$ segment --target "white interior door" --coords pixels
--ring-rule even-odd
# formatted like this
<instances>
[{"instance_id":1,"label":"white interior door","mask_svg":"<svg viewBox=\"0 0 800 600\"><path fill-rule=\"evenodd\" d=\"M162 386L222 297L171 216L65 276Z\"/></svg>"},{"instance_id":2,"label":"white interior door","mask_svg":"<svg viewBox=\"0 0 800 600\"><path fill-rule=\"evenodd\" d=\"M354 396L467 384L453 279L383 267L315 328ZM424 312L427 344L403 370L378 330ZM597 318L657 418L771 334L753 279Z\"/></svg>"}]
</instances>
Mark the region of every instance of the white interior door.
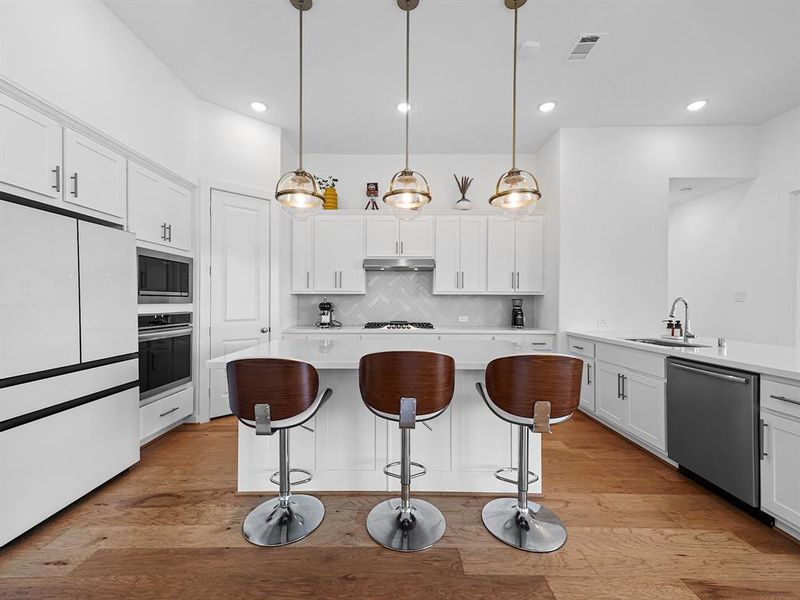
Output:
<instances>
[{"instance_id":1,"label":"white interior door","mask_svg":"<svg viewBox=\"0 0 800 600\"><path fill-rule=\"evenodd\" d=\"M269 282L270 278L269 249L269 204L266 200L212 189L211 204L211 314L210 358L269 341ZM223 370L212 369L210 376L210 418L230 414L228 402L226 376Z\"/></svg>"}]
</instances>

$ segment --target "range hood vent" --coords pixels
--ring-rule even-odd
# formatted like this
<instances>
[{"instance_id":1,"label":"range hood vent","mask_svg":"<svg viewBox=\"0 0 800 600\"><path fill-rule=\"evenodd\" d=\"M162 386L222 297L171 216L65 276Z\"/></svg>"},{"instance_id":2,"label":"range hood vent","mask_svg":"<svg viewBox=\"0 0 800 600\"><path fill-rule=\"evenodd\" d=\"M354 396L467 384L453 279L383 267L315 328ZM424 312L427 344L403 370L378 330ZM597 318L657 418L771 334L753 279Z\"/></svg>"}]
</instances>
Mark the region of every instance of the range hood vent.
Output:
<instances>
[{"instance_id":1,"label":"range hood vent","mask_svg":"<svg viewBox=\"0 0 800 600\"><path fill-rule=\"evenodd\" d=\"M388 257L386 258L368 258L363 260L363 268L367 271L433 271L435 268L435 260L431 258L416 258L394 257Z\"/></svg>"}]
</instances>

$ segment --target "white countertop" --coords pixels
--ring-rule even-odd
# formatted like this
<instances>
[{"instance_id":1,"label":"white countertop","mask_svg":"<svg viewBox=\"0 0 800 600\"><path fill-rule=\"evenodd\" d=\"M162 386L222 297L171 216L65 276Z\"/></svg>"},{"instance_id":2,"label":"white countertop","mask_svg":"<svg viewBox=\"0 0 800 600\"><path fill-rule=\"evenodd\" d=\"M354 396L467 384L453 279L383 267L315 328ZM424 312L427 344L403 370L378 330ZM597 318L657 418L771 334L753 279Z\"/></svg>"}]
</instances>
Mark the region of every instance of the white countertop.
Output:
<instances>
[{"instance_id":1,"label":"white countertop","mask_svg":"<svg viewBox=\"0 0 800 600\"><path fill-rule=\"evenodd\" d=\"M364 355L377 352L399 350L417 350L438 352L452 356L456 360L456 370L483 370L491 360L503 356L527 353L521 346L509 341L472 341L448 342L408 336L404 336L389 340L383 339L369 340L351 339L345 338L325 341L298 339L276 340L232 353L207 361L205 365L211 368L223 368L229 361L245 358L282 358L300 360L309 363L318 369L338 369L342 370L358 369L360 359Z\"/></svg>"},{"instance_id":2,"label":"white countertop","mask_svg":"<svg viewBox=\"0 0 800 600\"><path fill-rule=\"evenodd\" d=\"M642 333L593 331L566 331L567 335L664 355L684 358L690 360L800 381L800 351L793 347L751 343L729 340L725 349L718 348L716 338L694 338L693 343L710 346L706 348L691 348L667 347L629 341L624 338L658 338L662 334L642 335Z\"/></svg>"},{"instance_id":3,"label":"white countertop","mask_svg":"<svg viewBox=\"0 0 800 600\"><path fill-rule=\"evenodd\" d=\"M283 334L317 334L321 333L330 334L410 334L426 334L430 335L443 334L481 334L494 335L517 334L522 335L526 334L533 335L556 335L555 331L550 330L527 328L522 329L507 327L463 326L437 327L433 329L412 329L408 330L366 329L362 326L345 326L338 328L319 328L312 326L307 327L297 326L282 329Z\"/></svg>"}]
</instances>

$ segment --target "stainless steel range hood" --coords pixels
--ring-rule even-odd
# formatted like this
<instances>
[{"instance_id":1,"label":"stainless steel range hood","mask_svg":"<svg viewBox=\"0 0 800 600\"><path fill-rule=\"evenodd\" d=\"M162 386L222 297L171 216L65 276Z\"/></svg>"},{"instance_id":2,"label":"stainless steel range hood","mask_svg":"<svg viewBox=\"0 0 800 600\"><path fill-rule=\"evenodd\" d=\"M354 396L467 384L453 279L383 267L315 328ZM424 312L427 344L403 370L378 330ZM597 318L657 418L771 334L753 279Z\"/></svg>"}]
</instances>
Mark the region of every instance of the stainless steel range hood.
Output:
<instances>
[{"instance_id":1,"label":"stainless steel range hood","mask_svg":"<svg viewBox=\"0 0 800 600\"><path fill-rule=\"evenodd\" d=\"M388 258L370 258L364 259L363 264L365 271L433 271L435 268L435 260L431 258L386 257Z\"/></svg>"}]
</instances>

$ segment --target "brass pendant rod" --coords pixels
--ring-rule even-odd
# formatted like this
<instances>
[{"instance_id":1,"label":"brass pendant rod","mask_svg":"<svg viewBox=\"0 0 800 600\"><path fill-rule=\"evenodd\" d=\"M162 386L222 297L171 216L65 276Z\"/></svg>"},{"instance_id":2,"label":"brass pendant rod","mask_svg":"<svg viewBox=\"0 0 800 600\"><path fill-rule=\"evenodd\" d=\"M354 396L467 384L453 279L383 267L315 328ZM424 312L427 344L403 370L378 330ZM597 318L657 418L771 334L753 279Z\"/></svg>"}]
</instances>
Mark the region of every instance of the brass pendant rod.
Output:
<instances>
[{"instance_id":1,"label":"brass pendant rod","mask_svg":"<svg viewBox=\"0 0 800 600\"><path fill-rule=\"evenodd\" d=\"M514 10L514 49L513 72L512 118L512 169L516 169L516 118L517 96L517 53L518 15L518 6L515 1Z\"/></svg>"},{"instance_id":2,"label":"brass pendant rod","mask_svg":"<svg viewBox=\"0 0 800 600\"><path fill-rule=\"evenodd\" d=\"M410 16L411 10L406 10L406 98L405 100L407 109L405 115L405 170L409 171L409 121L410 105L409 100L410 96L409 92L410 86L410 78L409 74L410 70Z\"/></svg>"},{"instance_id":3,"label":"brass pendant rod","mask_svg":"<svg viewBox=\"0 0 800 600\"><path fill-rule=\"evenodd\" d=\"M301 8L299 11L299 170L303 171L303 15L302 0L301 1Z\"/></svg>"}]
</instances>

